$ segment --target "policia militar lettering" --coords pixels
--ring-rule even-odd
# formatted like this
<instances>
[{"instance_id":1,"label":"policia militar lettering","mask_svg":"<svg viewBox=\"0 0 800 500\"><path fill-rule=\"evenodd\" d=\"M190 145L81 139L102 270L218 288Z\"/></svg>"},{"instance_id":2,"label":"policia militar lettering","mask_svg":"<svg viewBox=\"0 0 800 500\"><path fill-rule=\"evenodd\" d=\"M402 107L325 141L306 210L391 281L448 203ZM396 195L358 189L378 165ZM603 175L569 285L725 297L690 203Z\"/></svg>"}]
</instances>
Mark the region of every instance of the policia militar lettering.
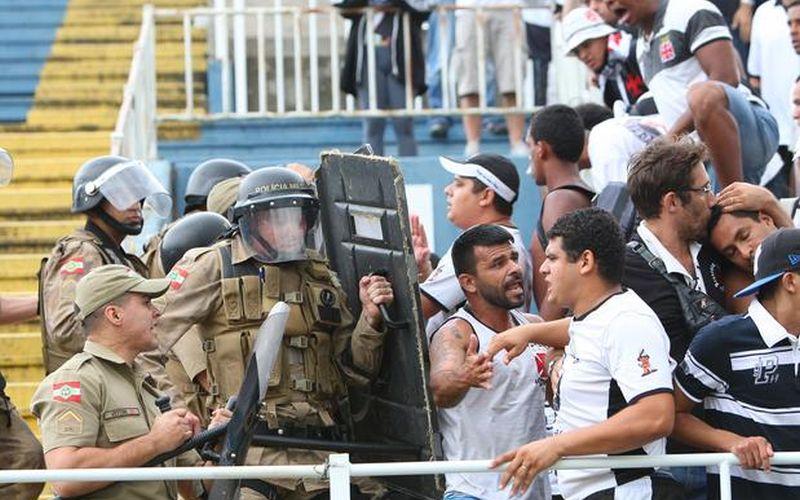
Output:
<instances>
[{"instance_id":1,"label":"policia militar lettering","mask_svg":"<svg viewBox=\"0 0 800 500\"><path fill-rule=\"evenodd\" d=\"M147 269L138 258L125 252L120 245L125 236L140 234L143 225L142 210L143 203L150 205L162 218L170 213L171 197L144 164L119 156L101 156L88 161L81 166L74 177L72 193L72 213L84 213L88 218L85 226L58 240L50 255L43 260L39 273L39 298L42 321L42 335L44 366L48 374L53 372L72 356L82 351L85 339L81 326L76 319L74 301L76 283L93 268L107 264L121 264L147 277Z\"/></svg>"},{"instance_id":2,"label":"policia militar lettering","mask_svg":"<svg viewBox=\"0 0 800 500\"><path fill-rule=\"evenodd\" d=\"M163 351L171 346L196 324L207 356L210 408L221 406L238 391L257 330L273 306L280 301L288 303L290 310L281 350L269 377L267 394L259 412L255 434L334 440L346 440L350 419L347 402L347 385L366 386L381 367L385 330L378 305L393 302L392 286L383 276L365 276L358 282L362 313L355 323L346 305L346 298L337 277L319 252L318 203L314 187L297 174L283 167L266 167L244 177L232 213L236 228L231 235L210 247L191 252L172 269L170 290L160 299L163 313L155 329ZM245 464L280 465L294 463L320 463L325 461L329 452L320 450L250 447ZM298 498L313 498L328 486L319 480L269 479L280 494ZM354 481L363 493L380 497L384 488L371 480ZM254 491L243 490L243 498L261 498Z\"/></svg>"}]
</instances>

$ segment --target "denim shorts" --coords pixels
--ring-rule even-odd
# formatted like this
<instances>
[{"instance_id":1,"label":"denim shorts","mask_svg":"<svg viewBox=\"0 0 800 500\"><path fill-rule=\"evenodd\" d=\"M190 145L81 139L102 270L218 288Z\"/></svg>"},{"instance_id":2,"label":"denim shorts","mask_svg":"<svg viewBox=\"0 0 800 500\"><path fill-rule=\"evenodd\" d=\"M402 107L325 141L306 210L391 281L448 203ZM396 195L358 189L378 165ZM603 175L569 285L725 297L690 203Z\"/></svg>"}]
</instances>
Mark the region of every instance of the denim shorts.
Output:
<instances>
[{"instance_id":1,"label":"denim shorts","mask_svg":"<svg viewBox=\"0 0 800 500\"><path fill-rule=\"evenodd\" d=\"M743 174L745 181L758 185L766 166L778 149L779 135L777 122L768 109L749 100L745 94L727 84L720 82L727 96L729 111L734 117L738 125Z\"/></svg>"}]
</instances>

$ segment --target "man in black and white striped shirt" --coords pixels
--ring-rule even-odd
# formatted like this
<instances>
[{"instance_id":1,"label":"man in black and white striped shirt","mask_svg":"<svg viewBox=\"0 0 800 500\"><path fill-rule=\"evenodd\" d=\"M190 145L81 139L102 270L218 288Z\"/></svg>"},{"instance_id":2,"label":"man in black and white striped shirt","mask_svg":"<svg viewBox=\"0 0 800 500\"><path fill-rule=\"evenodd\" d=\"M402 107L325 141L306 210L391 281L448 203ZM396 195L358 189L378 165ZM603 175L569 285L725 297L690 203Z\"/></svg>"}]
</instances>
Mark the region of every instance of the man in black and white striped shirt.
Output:
<instances>
[{"instance_id":1,"label":"man in black and white striped shirt","mask_svg":"<svg viewBox=\"0 0 800 500\"><path fill-rule=\"evenodd\" d=\"M745 315L728 317L707 326L695 337L684 360L675 371L676 416L673 437L702 450L736 453L741 464L731 466L733 498L794 499L800 497L800 466L771 466L770 461L774 451L794 451L800 449L800 374L800 343L797 338L800 327L800 229L782 229L765 238L756 253L756 282L737 293L737 297L758 293ZM716 466L708 468L709 498L719 498L718 470ZM697 403L705 407L703 421L691 415L690 411Z\"/></svg>"}]
</instances>

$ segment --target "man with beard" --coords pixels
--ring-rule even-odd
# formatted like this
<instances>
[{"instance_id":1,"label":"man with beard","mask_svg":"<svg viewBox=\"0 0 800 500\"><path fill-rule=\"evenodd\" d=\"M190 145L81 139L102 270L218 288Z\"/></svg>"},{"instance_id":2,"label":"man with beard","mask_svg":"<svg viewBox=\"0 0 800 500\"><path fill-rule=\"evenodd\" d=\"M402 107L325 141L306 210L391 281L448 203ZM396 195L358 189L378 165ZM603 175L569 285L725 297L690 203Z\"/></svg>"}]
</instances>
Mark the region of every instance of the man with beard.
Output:
<instances>
[{"instance_id":1,"label":"man with beard","mask_svg":"<svg viewBox=\"0 0 800 500\"><path fill-rule=\"evenodd\" d=\"M162 217L168 215L171 205L170 196L144 164L118 156L101 156L88 161L80 167L73 180L72 213L84 213L88 219L85 226L58 240L52 252L42 265L39 275L39 289L41 309L44 365L48 374L53 372L72 356L82 351L85 337L75 314L74 300L76 283L93 268L107 264L119 264L130 268L144 276L148 275L146 267L138 258L125 252L121 245L126 236L140 234L143 225L142 208L146 202Z\"/></svg>"},{"instance_id":2,"label":"man with beard","mask_svg":"<svg viewBox=\"0 0 800 500\"><path fill-rule=\"evenodd\" d=\"M623 22L638 28L637 58L646 83L653 95L660 114L670 129L670 136L676 137L696 130L703 141L708 145L718 184L723 187L735 181L759 182L766 166L777 150L779 137L777 123L764 102L741 84L740 66L725 19L714 5L704 0L609 0L609 7Z\"/></svg>"},{"instance_id":3,"label":"man with beard","mask_svg":"<svg viewBox=\"0 0 800 500\"><path fill-rule=\"evenodd\" d=\"M453 244L451 253L456 276L467 300L430 338L431 388L437 406L445 456L449 460L481 459L545 437L544 398L544 350L531 345L509 365L489 359L484 351L495 334L517 325L529 323L538 318L517 311L524 302L523 272L519 262L519 252L508 230L496 225L478 225L462 233ZM508 499L509 492L499 491L498 475L476 473L446 473L447 485L446 499ZM543 499L550 497L546 477L542 475L522 498Z\"/></svg>"},{"instance_id":4,"label":"man with beard","mask_svg":"<svg viewBox=\"0 0 800 500\"><path fill-rule=\"evenodd\" d=\"M681 361L692 338L701 325L694 324L686 315L676 283L705 294L719 304L724 301L724 293L718 277L719 265L710 249L701 245L706 235L706 228L715 199L703 162L706 158L706 148L702 145L686 140L675 143L658 139L632 159L627 184L634 206L643 220L638 226L626 251L625 272L622 283L637 293L657 314L670 339L670 354L673 359ZM660 266L652 261L654 257L660 260Z\"/></svg>"}]
</instances>

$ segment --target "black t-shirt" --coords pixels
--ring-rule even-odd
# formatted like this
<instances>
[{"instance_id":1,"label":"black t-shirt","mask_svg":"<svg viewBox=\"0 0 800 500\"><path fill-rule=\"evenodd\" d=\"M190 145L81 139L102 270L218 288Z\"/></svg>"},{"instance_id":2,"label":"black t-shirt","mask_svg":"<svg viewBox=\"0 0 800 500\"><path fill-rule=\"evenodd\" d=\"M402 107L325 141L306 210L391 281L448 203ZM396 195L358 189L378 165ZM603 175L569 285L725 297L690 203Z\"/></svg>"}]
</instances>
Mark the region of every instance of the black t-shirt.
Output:
<instances>
[{"instance_id":1,"label":"black t-shirt","mask_svg":"<svg viewBox=\"0 0 800 500\"><path fill-rule=\"evenodd\" d=\"M684 318L679 298L672 284L657 271L651 268L647 262L629 247L626 251L623 285L633 290L652 308L661 322L670 340L670 355L677 363L681 362L693 337ZM708 295L720 304L724 302L724 290L720 277L722 269L716 254L710 247L704 246L698 256L699 265ZM642 242L639 234L635 232L630 240Z\"/></svg>"}]
</instances>

